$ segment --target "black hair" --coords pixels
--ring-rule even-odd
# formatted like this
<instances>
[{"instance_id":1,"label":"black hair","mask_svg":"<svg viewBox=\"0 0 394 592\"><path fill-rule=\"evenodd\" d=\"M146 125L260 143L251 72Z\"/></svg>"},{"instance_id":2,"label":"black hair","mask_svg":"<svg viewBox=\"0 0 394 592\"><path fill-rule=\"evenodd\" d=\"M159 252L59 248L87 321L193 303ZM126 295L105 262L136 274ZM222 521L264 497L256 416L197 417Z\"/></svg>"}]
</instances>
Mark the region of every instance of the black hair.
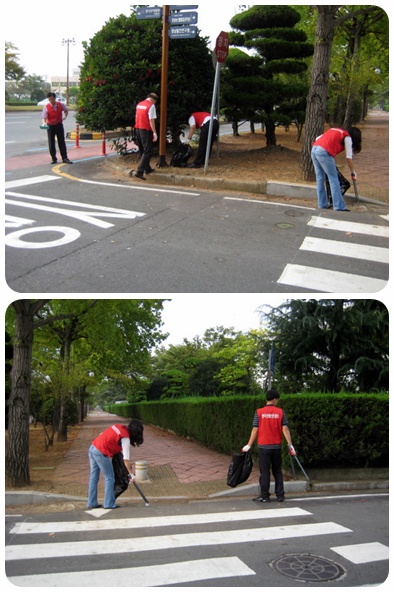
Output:
<instances>
[{"instance_id":1,"label":"black hair","mask_svg":"<svg viewBox=\"0 0 394 592\"><path fill-rule=\"evenodd\" d=\"M52 97L56 98L56 94L55 93L51 91L52 92L48 92L47 97L47 98Z\"/></svg>"},{"instance_id":2,"label":"black hair","mask_svg":"<svg viewBox=\"0 0 394 592\"><path fill-rule=\"evenodd\" d=\"M361 152L362 142L362 134L360 129L356 127L351 127L347 130L352 140L353 148L353 153L356 154L360 152Z\"/></svg>"},{"instance_id":3,"label":"black hair","mask_svg":"<svg viewBox=\"0 0 394 592\"><path fill-rule=\"evenodd\" d=\"M266 395L266 399L267 401L271 401L275 399L279 399L280 398L280 394L279 393L276 389L271 389L267 391Z\"/></svg>"},{"instance_id":4,"label":"black hair","mask_svg":"<svg viewBox=\"0 0 394 592\"><path fill-rule=\"evenodd\" d=\"M143 424L138 420L132 419L127 427L130 437L130 444L133 446L140 446L143 442Z\"/></svg>"}]
</instances>

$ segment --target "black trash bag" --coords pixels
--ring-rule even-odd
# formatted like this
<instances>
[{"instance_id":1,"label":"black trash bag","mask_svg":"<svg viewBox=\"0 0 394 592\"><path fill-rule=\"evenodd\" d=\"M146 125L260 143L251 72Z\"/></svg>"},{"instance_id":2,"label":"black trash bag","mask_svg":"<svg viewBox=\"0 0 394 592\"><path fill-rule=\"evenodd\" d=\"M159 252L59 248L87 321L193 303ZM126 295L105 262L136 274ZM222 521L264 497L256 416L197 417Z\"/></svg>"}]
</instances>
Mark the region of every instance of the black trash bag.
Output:
<instances>
[{"instance_id":1,"label":"black trash bag","mask_svg":"<svg viewBox=\"0 0 394 592\"><path fill-rule=\"evenodd\" d=\"M246 452L243 452L233 455L229 468L227 478L227 485L233 488L242 483L246 481L249 477L251 473L253 467L253 463L252 456L250 451Z\"/></svg>"},{"instance_id":2,"label":"black trash bag","mask_svg":"<svg viewBox=\"0 0 394 592\"><path fill-rule=\"evenodd\" d=\"M188 159L193 155L193 151L189 144L181 143L178 147L174 152L170 162L170 166L177 167L186 167Z\"/></svg>"},{"instance_id":3,"label":"black trash bag","mask_svg":"<svg viewBox=\"0 0 394 592\"><path fill-rule=\"evenodd\" d=\"M342 195L346 195L345 194L350 187L350 183L338 169L337 170L338 178L340 185ZM325 181L327 194L329 205L332 205L332 195L329 181L327 175L325 175Z\"/></svg>"},{"instance_id":4,"label":"black trash bag","mask_svg":"<svg viewBox=\"0 0 394 592\"><path fill-rule=\"evenodd\" d=\"M112 459L113 466L115 478L114 490L115 494L115 499L120 495L127 490L129 484L128 471L124 463L122 453L117 453Z\"/></svg>"}]
</instances>

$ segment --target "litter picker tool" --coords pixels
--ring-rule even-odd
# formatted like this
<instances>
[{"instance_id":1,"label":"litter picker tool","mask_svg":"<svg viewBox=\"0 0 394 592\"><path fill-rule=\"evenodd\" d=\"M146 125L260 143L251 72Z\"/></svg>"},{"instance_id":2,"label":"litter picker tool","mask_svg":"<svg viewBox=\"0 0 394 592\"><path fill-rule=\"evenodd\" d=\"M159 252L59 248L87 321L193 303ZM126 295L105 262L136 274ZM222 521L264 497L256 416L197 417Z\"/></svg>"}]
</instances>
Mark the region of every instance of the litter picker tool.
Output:
<instances>
[{"instance_id":1,"label":"litter picker tool","mask_svg":"<svg viewBox=\"0 0 394 592\"><path fill-rule=\"evenodd\" d=\"M295 456L295 458L300 468L304 475L308 482L309 480L310 482L310 480L303 467L299 459L298 460L298 456Z\"/></svg>"},{"instance_id":2,"label":"litter picker tool","mask_svg":"<svg viewBox=\"0 0 394 592\"><path fill-rule=\"evenodd\" d=\"M138 484L134 481L133 482L133 483L136 488L138 492L145 502L146 507L147 507L151 504L150 503L142 491Z\"/></svg>"},{"instance_id":3,"label":"litter picker tool","mask_svg":"<svg viewBox=\"0 0 394 592\"><path fill-rule=\"evenodd\" d=\"M354 192L356 199L356 203L359 203L359 199L358 190L357 186L356 179L353 175L352 177Z\"/></svg>"}]
</instances>

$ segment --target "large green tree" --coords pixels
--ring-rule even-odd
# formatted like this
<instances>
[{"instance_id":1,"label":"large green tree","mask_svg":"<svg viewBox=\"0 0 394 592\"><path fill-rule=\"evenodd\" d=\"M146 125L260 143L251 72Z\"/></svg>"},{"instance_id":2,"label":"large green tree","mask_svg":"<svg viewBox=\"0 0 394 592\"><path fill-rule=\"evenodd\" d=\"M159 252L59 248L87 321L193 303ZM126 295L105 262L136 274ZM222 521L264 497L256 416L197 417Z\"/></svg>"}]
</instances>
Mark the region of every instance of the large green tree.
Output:
<instances>
[{"instance_id":1,"label":"large green tree","mask_svg":"<svg viewBox=\"0 0 394 592\"><path fill-rule=\"evenodd\" d=\"M278 5L256 5L232 17L229 25L237 31L229 35L231 44L255 52L251 57L241 60L239 54L230 55L228 67L233 74L227 83L223 93L224 102L233 108L243 104L258 113L260 121L265 125L267 147L276 145L275 127L278 122L291 120L293 110L297 114L308 91L307 83L299 75L307 71L308 65L305 59L313 54L313 46L307 40L307 35L295 26L300 20L300 14L290 6ZM243 71L239 68L243 66Z\"/></svg>"},{"instance_id":2,"label":"large green tree","mask_svg":"<svg viewBox=\"0 0 394 592\"><path fill-rule=\"evenodd\" d=\"M275 342L275 382L283 391L295 392L304 390L330 392L348 391L353 392L372 392L388 389L389 362L388 337L388 311L380 301L374 300L293 300L286 302L277 308L272 308L263 315L268 324L268 337Z\"/></svg>"},{"instance_id":3,"label":"large green tree","mask_svg":"<svg viewBox=\"0 0 394 592\"><path fill-rule=\"evenodd\" d=\"M84 42L84 60L81 70L80 92L78 100L78 121L94 131L104 131L133 127L136 103L146 98L148 93L154 91L160 96L161 92L162 40L162 24L160 19L138 20L134 11L130 16L121 15L108 21L104 26L88 43ZM186 124L191 111L209 109L213 90L214 72L211 55L205 39L198 35L193 39L169 39L167 129L160 133L169 133L177 139L182 125ZM156 109L160 115L160 99Z\"/></svg>"}]
</instances>

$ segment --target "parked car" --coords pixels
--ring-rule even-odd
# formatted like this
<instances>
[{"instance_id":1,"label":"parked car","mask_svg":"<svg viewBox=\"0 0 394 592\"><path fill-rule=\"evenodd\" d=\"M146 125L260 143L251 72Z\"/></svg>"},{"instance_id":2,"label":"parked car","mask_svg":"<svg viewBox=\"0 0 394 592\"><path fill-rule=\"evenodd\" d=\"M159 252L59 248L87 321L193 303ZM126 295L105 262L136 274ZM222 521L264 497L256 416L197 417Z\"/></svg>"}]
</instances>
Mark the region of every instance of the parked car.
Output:
<instances>
[{"instance_id":1,"label":"parked car","mask_svg":"<svg viewBox=\"0 0 394 592\"><path fill-rule=\"evenodd\" d=\"M50 101L48 100L50 99L46 98L41 101L37 103L37 106L44 106ZM66 104L66 100L62 97L56 96L56 100L64 104Z\"/></svg>"}]
</instances>

